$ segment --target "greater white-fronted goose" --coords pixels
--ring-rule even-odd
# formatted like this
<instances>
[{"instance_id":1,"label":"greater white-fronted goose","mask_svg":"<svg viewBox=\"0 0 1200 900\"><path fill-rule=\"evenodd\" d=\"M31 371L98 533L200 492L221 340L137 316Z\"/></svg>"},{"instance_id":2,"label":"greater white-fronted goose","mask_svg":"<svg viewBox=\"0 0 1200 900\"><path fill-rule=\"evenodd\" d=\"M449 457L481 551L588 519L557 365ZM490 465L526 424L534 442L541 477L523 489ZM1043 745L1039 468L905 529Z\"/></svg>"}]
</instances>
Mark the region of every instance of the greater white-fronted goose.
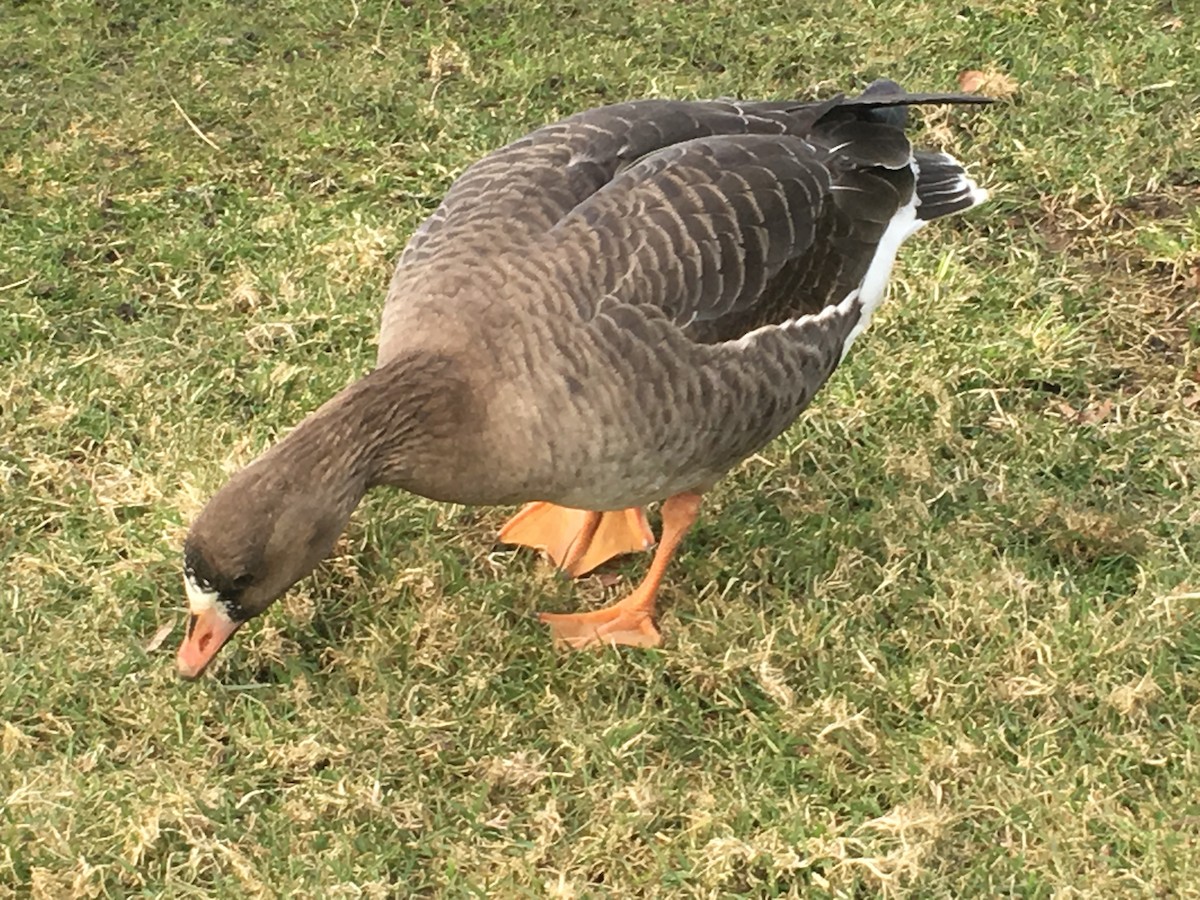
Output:
<instances>
[{"instance_id":1,"label":"greater white-fronted goose","mask_svg":"<svg viewBox=\"0 0 1200 900\"><path fill-rule=\"evenodd\" d=\"M367 489L391 485L434 499L474 505L527 504L501 531L502 540L543 548L568 574L581 574L616 554L649 547L654 541L641 507L662 500L663 534L647 576L633 592L611 607L583 614L541 615L557 641L578 647L597 642L656 646L655 595L671 556L694 521L705 489L788 427L832 373L880 304L900 244L929 220L975 206L987 198L953 158L939 152L915 151L903 133L909 104L976 103L980 96L909 93L883 80L856 97L811 102L637 101L591 110L542 128L470 166L410 240L395 270L382 316L377 368L333 397L222 488L195 519L184 547L185 583L191 615L177 664L182 675L196 678L240 625L266 608L327 556Z\"/></svg>"}]
</instances>

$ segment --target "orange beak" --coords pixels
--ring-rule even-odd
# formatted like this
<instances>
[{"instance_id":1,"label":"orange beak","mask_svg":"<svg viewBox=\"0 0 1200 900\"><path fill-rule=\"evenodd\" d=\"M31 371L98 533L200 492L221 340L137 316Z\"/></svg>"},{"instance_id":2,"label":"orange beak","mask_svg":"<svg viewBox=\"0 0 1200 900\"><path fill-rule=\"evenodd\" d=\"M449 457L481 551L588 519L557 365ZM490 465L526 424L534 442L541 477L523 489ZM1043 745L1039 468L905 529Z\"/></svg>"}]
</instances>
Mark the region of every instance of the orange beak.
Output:
<instances>
[{"instance_id":1,"label":"orange beak","mask_svg":"<svg viewBox=\"0 0 1200 900\"><path fill-rule=\"evenodd\" d=\"M189 617L186 636L178 651L177 670L184 679L193 680L200 677L220 649L242 624L231 619L222 612L218 606L213 606Z\"/></svg>"}]
</instances>

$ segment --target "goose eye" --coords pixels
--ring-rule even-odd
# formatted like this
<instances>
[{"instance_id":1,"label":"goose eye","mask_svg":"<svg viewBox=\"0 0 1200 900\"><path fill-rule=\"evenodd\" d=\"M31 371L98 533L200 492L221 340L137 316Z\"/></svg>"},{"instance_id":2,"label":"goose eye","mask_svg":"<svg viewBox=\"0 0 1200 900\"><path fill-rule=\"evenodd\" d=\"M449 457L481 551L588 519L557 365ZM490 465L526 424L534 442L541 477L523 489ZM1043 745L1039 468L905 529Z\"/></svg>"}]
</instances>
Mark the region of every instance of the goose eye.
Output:
<instances>
[{"instance_id":1,"label":"goose eye","mask_svg":"<svg viewBox=\"0 0 1200 900\"><path fill-rule=\"evenodd\" d=\"M237 577L232 583L233 588L237 591L241 591L248 587L253 583L254 579L253 575L247 573Z\"/></svg>"}]
</instances>

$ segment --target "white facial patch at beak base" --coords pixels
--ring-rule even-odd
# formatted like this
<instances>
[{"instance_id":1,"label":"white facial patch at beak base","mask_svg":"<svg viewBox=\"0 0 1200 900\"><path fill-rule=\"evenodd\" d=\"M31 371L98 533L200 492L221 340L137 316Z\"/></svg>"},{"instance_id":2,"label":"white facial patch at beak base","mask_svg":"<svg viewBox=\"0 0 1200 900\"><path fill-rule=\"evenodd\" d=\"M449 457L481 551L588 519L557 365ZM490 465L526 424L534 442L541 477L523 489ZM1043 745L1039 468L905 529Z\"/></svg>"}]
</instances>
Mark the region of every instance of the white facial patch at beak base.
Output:
<instances>
[{"instance_id":1,"label":"white facial patch at beak base","mask_svg":"<svg viewBox=\"0 0 1200 900\"><path fill-rule=\"evenodd\" d=\"M192 615L200 615L211 610L223 618L228 619L228 614L223 604L219 603L219 593L215 590L206 588L196 581L191 572L184 572L184 586L188 601L189 610Z\"/></svg>"}]
</instances>

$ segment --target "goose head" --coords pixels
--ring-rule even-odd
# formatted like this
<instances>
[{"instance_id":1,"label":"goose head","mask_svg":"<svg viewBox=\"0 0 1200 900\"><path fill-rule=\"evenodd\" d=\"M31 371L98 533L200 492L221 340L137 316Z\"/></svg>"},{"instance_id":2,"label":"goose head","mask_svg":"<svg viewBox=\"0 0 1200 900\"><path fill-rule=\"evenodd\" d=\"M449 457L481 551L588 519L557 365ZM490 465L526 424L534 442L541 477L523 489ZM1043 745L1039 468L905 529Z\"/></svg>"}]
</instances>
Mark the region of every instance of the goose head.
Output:
<instances>
[{"instance_id":1,"label":"goose head","mask_svg":"<svg viewBox=\"0 0 1200 900\"><path fill-rule=\"evenodd\" d=\"M334 490L316 472L288 464L289 460L263 458L238 474L215 495L192 526L184 545L183 576L189 614L186 635L177 655L178 672L187 679L198 678L238 628L267 609L293 585L311 572L331 551L361 493L350 502L343 490Z\"/></svg>"},{"instance_id":2,"label":"goose head","mask_svg":"<svg viewBox=\"0 0 1200 900\"><path fill-rule=\"evenodd\" d=\"M189 611L187 630L176 660L179 673L188 680L200 677L221 648L243 624L262 613L328 556L367 489L383 483L455 501L467 483L488 484L486 464L474 479L463 476L467 459L483 459L466 428L479 418L456 361L439 353L414 352L380 367L343 390L298 424L287 436L230 479L210 500L192 524L184 544L183 579Z\"/></svg>"}]
</instances>

